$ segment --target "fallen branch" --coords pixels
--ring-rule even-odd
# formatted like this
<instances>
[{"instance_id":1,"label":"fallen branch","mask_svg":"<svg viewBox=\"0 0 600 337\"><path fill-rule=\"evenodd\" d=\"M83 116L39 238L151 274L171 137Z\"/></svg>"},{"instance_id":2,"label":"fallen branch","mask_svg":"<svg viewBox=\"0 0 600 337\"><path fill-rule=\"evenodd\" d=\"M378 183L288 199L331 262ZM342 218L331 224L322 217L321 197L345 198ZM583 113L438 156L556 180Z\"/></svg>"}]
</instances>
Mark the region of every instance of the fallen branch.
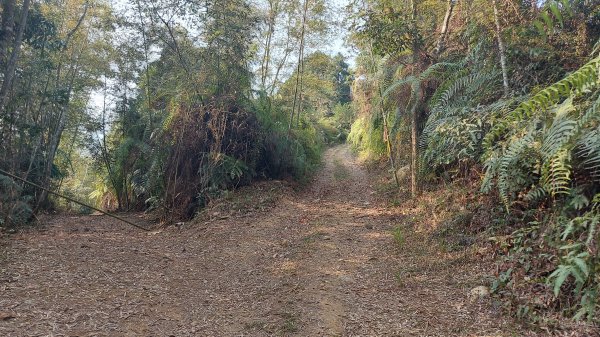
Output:
<instances>
[{"instance_id":1,"label":"fallen branch","mask_svg":"<svg viewBox=\"0 0 600 337\"><path fill-rule=\"evenodd\" d=\"M23 182L27 184L67 200L88 208L92 209L110 217L114 218L118 220L145 231L150 231L150 229L145 228L139 225L133 223L123 218L116 215L112 214L90 205L84 203L67 196L61 194L50 190L32 182L0 169L0 173L9 177Z\"/></svg>"}]
</instances>

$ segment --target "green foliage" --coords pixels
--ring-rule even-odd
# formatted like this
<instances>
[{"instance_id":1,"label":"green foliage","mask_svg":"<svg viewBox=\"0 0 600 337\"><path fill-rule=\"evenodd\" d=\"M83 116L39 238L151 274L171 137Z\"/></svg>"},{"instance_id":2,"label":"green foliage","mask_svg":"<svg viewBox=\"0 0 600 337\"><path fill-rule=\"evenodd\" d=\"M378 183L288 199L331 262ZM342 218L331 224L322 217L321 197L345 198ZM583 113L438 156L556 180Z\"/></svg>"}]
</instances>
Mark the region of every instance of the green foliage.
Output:
<instances>
[{"instance_id":1,"label":"green foliage","mask_svg":"<svg viewBox=\"0 0 600 337\"><path fill-rule=\"evenodd\" d=\"M552 284L554 296L558 297L563 290L571 289L571 294L579 303L579 308L575 314L576 319L585 317L590 320L594 319L596 313L600 307L600 299L598 291L600 290L600 254L598 254L598 247L600 236L598 225L600 221L600 213L598 213L600 197L596 195L593 200L591 210L579 216L569 219L562 219L560 229L560 238L559 253L560 261L555 271L548 276L548 283Z\"/></svg>"},{"instance_id":2,"label":"green foliage","mask_svg":"<svg viewBox=\"0 0 600 337\"><path fill-rule=\"evenodd\" d=\"M425 175L429 173L434 173L467 162L477 162L482 150L481 145L483 137L489 128L491 116L505 110L512 104L512 100L500 100L488 105L483 105L479 103L490 91L497 87L497 73L477 69L469 73L469 68L458 72L451 72L438 88L430 100L430 112L419 140L419 146L422 152L421 163L421 173Z\"/></svg>"},{"instance_id":3,"label":"green foliage","mask_svg":"<svg viewBox=\"0 0 600 337\"><path fill-rule=\"evenodd\" d=\"M409 49L414 35L419 33L412 30L411 20L404 11L395 11L391 8L386 8L386 11L377 11L373 10L369 11L363 15L364 25L358 28L359 36L365 39L369 39L373 44L373 50L380 55L393 55L401 52L404 50Z\"/></svg>"},{"instance_id":4,"label":"green foliage","mask_svg":"<svg viewBox=\"0 0 600 337\"><path fill-rule=\"evenodd\" d=\"M354 122L351 127L350 133L348 134L347 141L355 147L359 152L368 157L379 157L385 154L386 149L386 145L383 139L383 125L380 118L364 117L359 117Z\"/></svg>"},{"instance_id":5,"label":"green foliage","mask_svg":"<svg viewBox=\"0 0 600 337\"><path fill-rule=\"evenodd\" d=\"M0 174L0 226L13 226L25 224L33 214L32 209L30 205L31 197L23 194L22 187L15 182L14 182L12 178Z\"/></svg>"},{"instance_id":6,"label":"green foliage","mask_svg":"<svg viewBox=\"0 0 600 337\"><path fill-rule=\"evenodd\" d=\"M516 202L523 202L530 208L551 201L560 216L544 221L530 233L544 236L546 243L535 247L532 242L515 241L515 249L528 249L531 256L519 252L522 261L529 261L537 254L556 256L557 260L554 271L545 277L552 290L553 300L560 303L559 307L576 318L597 319L600 260L597 247L598 237L597 225L599 221L597 199L593 193L597 193L598 177L595 173L597 169L597 150L599 146L598 129L600 98L598 87L599 59L595 58L560 81L542 90L523 102L514 110L500 117L484 140L486 175L482 186L483 191L490 191L495 187L507 210L511 210ZM530 314L534 307L526 305ZM511 237L518 237L515 231Z\"/></svg>"},{"instance_id":7,"label":"green foliage","mask_svg":"<svg viewBox=\"0 0 600 337\"><path fill-rule=\"evenodd\" d=\"M268 98L264 97L256 101L255 109L261 129L261 149L257 163L256 171L260 176L275 178L280 178L291 176L303 182L320 164L323 144L323 138L318 136L317 130L310 122L305 119L301 122L302 128L292 130L288 130L287 114L278 108L271 106Z\"/></svg>"},{"instance_id":8,"label":"green foliage","mask_svg":"<svg viewBox=\"0 0 600 337\"><path fill-rule=\"evenodd\" d=\"M475 13L483 3L471 3L469 24L451 26L446 52L436 56L433 49L438 34L430 34L421 22L442 13L429 7L429 2L418 4L418 35L414 33L405 11L395 11L404 4L378 0L358 13L364 25L358 28L356 37L364 52L357 59L357 78L354 95L357 117L347 139L360 149L377 148L380 156L385 154L385 139L396 149L391 153L401 162L406 159L408 124L404 116L413 114L418 107L419 169L424 178L446 177L463 173L463 177L473 177L484 169L481 191L490 193L508 212L493 222L494 231L513 232L499 249L508 252L494 288L514 301L517 317L530 318L549 310L557 310L576 318L597 319L598 291L597 217L593 199L600 190L600 81L600 60L596 41L599 31L598 4L558 0L511 9L499 2L500 37L490 33L493 17L491 12ZM503 95L499 58L508 67L508 90L521 96ZM421 54L408 58L414 37L419 43ZM504 40L503 56L498 55L498 40ZM385 131L386 122L393 126L389 135ZM432 26L439 27L439 20Z\"/></svg>"},{"instance_id":9,"label":"green foliage","mask_svg":"<svg viewBox=\"0 0 600 337\"><path fill-rule=\"evenodd\" d=\"M554 34L556 25L560 25L561 28L564 27L564 21L563 16L568 16L572 15L571 5L568 0L554 0L545 2L544 6L540 12L538 19L534 20L533 24L541 35L546 39L550 35Z\"/></svg>"},{"instance_id":10,"label":"green foliage","mask_svg":"<svg viewBox=\"0 0 600 337\"><path fill-rule=\"evenodd\" d=\"M231 188L235 188L243 181L245 177L252 177L253 173L252 169L246 165L244 161L219 153L209 154L209 156L212 160L201 167L198 173L201 176L206 177L206 182L202 184L197 196L200 205L206 205L210 199L220 197L222 193Z\"/></svg>"},{"instance_id":11,"label":"green foliage","mask_svg":"<svg viewBox=\"0 0 600 337\"><path fill-rule=\"evenodd\" d=\"M507 208L520 192L529 189L533 191L527 198L532 199L543 191L552 196L570 193L573 173L572 162L583 161L582 168L594 169L594 144L588 133L594 133L594 127L589 128L598 118L598 107L600 100L597 92L589 92L596 89L600 66L600 58L596 58L591 61L564 79L539 92L524 102L497 123L484 139L486 176L484 190L488 191L492 187L491 182L495 176L501 197ZM584 99L579 103L574 103L576 98ZM541 189L531 189L532 185Z\"/></svg>"},{"instance_id":12,"label":"green foliage","mask_svg":"<svg viewBox=\"0 0 600 337\"><path fill-rule=\"evenodd\" d=\"M405 235L401 226L396 226L392 232L394 240L397 246L400 248L404 245L405 241Z\"/></svg>"},{"instance_id":13,"label":"green foliage","mask_svg":"<svg viewBox=\"0 0 600 337\"><path fill-rule=\"evenodd\" d=\"M303 61L303 70L301 78L301 90L297 94L300 98L295 102L301 106L301 113L307 115L314 120L322 118L329 118L334 115L336 106L341 105L348 104L350 100L350 84L352 80L352 75L349 69L349 65L345 61L343 56L339 54L333 57L319 51L317 51L305 57ZM298 71L296 70L282 85L277 96L277 101L285 108L292 109L296 92L296 86L298 78Z\"/></svg>"}]
</instances>

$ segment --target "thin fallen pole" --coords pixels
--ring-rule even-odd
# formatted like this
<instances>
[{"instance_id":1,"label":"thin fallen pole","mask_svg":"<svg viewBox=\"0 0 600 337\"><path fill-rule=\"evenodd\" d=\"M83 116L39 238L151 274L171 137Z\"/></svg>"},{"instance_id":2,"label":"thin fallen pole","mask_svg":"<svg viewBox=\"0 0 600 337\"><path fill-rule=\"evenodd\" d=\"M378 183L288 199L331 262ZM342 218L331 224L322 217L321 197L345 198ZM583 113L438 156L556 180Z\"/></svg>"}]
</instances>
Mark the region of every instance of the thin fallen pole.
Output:
<instances>
[{"instance_id":1,"label":"thin fallen pole","mask_svg":"<svg viewBox=\"0 0 600 337\"><path fill-rule=\"evenodd\" d=\"M110 217L114 218L125 223L142 230L146 231L150 231L150 229L145 228L116 215L112 214L90 205L84 203L67 196L61 194L57 192L52 191L37 184L32 182L0 169L0 173L9 177L23 182L27 184L37 188L45 191L49 193L80 205L92 209Z\"/></svg>"}]
</instances>

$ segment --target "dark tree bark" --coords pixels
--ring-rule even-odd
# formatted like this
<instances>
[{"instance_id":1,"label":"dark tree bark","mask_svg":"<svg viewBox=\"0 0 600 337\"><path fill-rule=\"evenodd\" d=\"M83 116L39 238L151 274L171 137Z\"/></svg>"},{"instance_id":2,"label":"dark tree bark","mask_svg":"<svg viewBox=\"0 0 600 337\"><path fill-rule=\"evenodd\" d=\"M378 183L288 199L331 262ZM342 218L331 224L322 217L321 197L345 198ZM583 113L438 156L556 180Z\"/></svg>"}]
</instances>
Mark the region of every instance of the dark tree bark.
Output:
<instances>
[{"instance_id":1,"label":"dark tree bark","mask_svg":"<svg viewBox=\"0 0 600 337\"><path fill-rule=\"evenodd\" d=\"M23 36L27 20L29 10L30 0L24 0L23 5L21 11L21 15L18 28L17 34L14 41L12 52L8 61L5 71L2 86L0 89L0 113L4 112L5 105L8 94L9 89L12 83L18 59ZM2 33L6 33L6 31Z\"/></svg>"},{"instance_id":2,"label":"dark tree bark","mask_svg":"<svg viewBox=\"0 0 600 337\"><path fill-rule=\"evenodd\" d=\"M0 34L0 65L6 65L7 61L8 61L9 47L10 44L13 39L14 31L14 18L15 4L16 0L4 0L2 3L2 20Z\"/></svg>"}]
</instances>

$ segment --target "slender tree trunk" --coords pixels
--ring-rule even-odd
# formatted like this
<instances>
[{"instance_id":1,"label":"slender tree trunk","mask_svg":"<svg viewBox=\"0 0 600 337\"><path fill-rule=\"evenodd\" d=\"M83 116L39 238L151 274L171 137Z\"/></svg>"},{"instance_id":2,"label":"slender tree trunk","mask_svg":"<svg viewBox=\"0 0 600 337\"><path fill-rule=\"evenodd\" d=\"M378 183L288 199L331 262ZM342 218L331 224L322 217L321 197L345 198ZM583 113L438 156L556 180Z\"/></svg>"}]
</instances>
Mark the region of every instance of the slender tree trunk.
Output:
<instances>
[{"instance_id":1,"label":"slender tree trunk","mask_svg":"<svg viewBox=\"0 0 600 337\"><path fill-rule=\"evenodd\" d=\"M274 33L276 21L277 13L278 15L279 5L278 0L269 0L269 13L268 24L267 37L265 45L265 51L262 62L261 67L261 89L266 91L266 83L269 72L269 68L271 59L271 54L272 38Z\"/></svg>"},{"instance_id":2,"label":"slender tree trunk","mask_svg":"<svg viewBox=\"0 0 600 337\"><path fill-rule=\"evenodd\" d=\"M27 20L29 10L30 0L24 0L21 11L21 16L20 20L17 34L14 42L13 49L7 64L2 85L0 89L0 114L4 111L6 101L8 94L9 89L12 83L12 81L16 67L19 55L22 40Z\"/></svg>"},{"instance_id":3,"label":"slender tree trunk","mask_svg":"<svg viewBox=\"0 0 600 337\"><path fill-rule=\"evenodd\" d=\"M395 160L394 155L394 151L392 141L390 138L390 132L388 123L389 115L385 110L383 106L383 100L384 98L382 89L379 81L377 81L377 91L379 99L379 103L378 105L379 111L383 119L383 125L384 129L383 140L386 144L386 148L388 156L389 161L392 169L395 182L397 187L401 186L400 185L397 173ZM373 52L373 47L371 43L369 50L370 59L372 64L376 64L375 58Z\"/></svg>"},{"instance_id":4,"label":"slender tree trunk","mask_svg":"<svg viewBox=\"0 0 600 337\"><path fill-rule=\"evenodd\" d=\"M296 83L294 93L294 98L293 105L290 117L289 128L290 129L292 128L294 117L295 112L298 101L298 96L300 85L300 80L302 75L301 71L302 65L302 60L304 49L305 27L306 20L307 16L308 6L308 0L304 0L301 33L299 45L298 61L296 79Z\"/></svg>"},{"instance_id":5,"label":"slender tree trunk","mask_svg":"<svg viewBox=\"0 0 600 337\"><path fill-rule=\"evenodd\" d=\"M75 79L78 74L78 60L76 60L74 65L68 88L66 102L61 108L57 127L49 140L49 145L47 149L48 156L46 160L42 179L45 186L49 183L56 154L58 150L64 129L66 125L68 110ZM48 195L47 191L43 190L42 191L37 203L38 209L46 200Z\"/></svg>"},{"instance_id":6,"label":"slender tree trunk","mask_svg":"<svg viewBox=\"0 0 600 337\"><path fill-rule=\"evenodd\" d=\"M123 204L121 199L121 195L118 190L118 185L115 179L114 175L114 171L112 168L110 157L108 152L108 148L106 140L106 109L107 111L106 103L107 89L106 76L104 79L104 84L102 118L102 139L100 143L101 150L101 154L107 170L108 177L116 193L115 193L117 200L117 205L118 209L121 209Z\"/></svg>"},{"instance_id":7,"label":"slender tree trunk","mask_svg":"<svg viewBox=\"0 0 600 337\"><path fill-rule=\"evenodd\" d=\"M284 54L277 66L276 71L271 84L269 93L272 97L277 86L277 84L279 80L279 76L281 71L287 62L287 60L290 54L290 47L289 49L291 38L291 34L290 30L291 28L291 24L288 20L287 31L287 35L286 44L284 50Z\"/></svg>"},{"instance_id":8,"label":"slender tree trunk","mask_svg":"<svg viewBox=\"0 0 600 337\"><path fill-rule=\"evenodd\" d=\"M451 18L455 4L455 0L447 0L447 8L440 32L440 36L433 54L435 60L441 54L445 46L445 40L447 36L449 28L449 22Z\"/></svg>"},{"instance_id":9,"label":"slender tree trunk","mask_svg":"<svg viewBox=\"0 0 600 337\"><path fill-rule=\"evenodd\" d=\"M136 1L138 12L138 16L140 23L140 27L142 34L144 51L145 65L145 74L146 80L145 91L148 107L149 110L151 108L150 87L149 61L148 43L148 39L147 39L145 26L143 20L142 12L142 8L139 0Z\"/></svg>"},{"instance_id":10,"label":"slender tree trunk","mask_svg":"<svg viewBox=\"0 0 600 337\"><path fill-rule=\"evenodd\" d=\"M298 128L300 125L300 114L302 110L303 112L303 98L304 100L303 88L304 80L303 82L304 76L304 43L302 43L301 50L300 74L299 75L300 80L299 95L299 100L297 112L297 117L296 122Z\"/></svg>"},{"instance_id":11,"label":"slender tree trunk","mask_svg":"<svg viewBox=\"0 0 600 337\"><path fill-rule=\"evenodd\" d=\"M10 42L12 41L14 33L14 20L15 0L4 0L2 3L2 24L0 30L0 65L5 65L8 60L8 54Z\"/></svg>"},{"instance_id":12,"label":"slender tree trunk","mask_svg":"<svg viewBox=\"0 0 600 337\"><path fill-rule=\"evenodd\" d=\"M392 144L392 140L390 138L390 132L388 122L389 115L386 113L380 103L380 111L382 115L383 121L384 133L383 138L384 136L384 142L386 143L386 147L391 167L393 171L394 180L398 188L400 185L397 172L395 163L394 152ZM378 91L380 100L384 99L383 98L383 94L380 86L378 84Z\"/></svg>"},{"instance_id":13,"label":"slender tree trunk","mask_svg":"<svg viewBox=\"0 0 600 337\"><path fill-rule=\"evenodd\" d=\"M504 42L501 35L501 28L498 8L497 4L497 0L492 0L493 9L494 13L494 17L496 32L498 46L500 57L500 62L503 79L504 96L509 96L509 85L507 69L506 62L506 52Z\"/></svg>"},{"instance_id":14,"label":"slender tree trunk","mask_svg":"<svg viewBox=\"0 0 600 337\"><path fill-rule=\"evenodd\" d=\"M419 112L418 106L420 105L420 99L415 92L415 99L411 114L411 194L414 199L418 193L417 168L418 162L418 150L417 146L418 136L417 132ZM411 17L413 34L412 43L412 55L413 71L416 75L418 71L419 56L420 48L418 39L417 14L417 0L411 0ZM416 89L420 91L420 88Z\"/></svg>"}]
</instances>

